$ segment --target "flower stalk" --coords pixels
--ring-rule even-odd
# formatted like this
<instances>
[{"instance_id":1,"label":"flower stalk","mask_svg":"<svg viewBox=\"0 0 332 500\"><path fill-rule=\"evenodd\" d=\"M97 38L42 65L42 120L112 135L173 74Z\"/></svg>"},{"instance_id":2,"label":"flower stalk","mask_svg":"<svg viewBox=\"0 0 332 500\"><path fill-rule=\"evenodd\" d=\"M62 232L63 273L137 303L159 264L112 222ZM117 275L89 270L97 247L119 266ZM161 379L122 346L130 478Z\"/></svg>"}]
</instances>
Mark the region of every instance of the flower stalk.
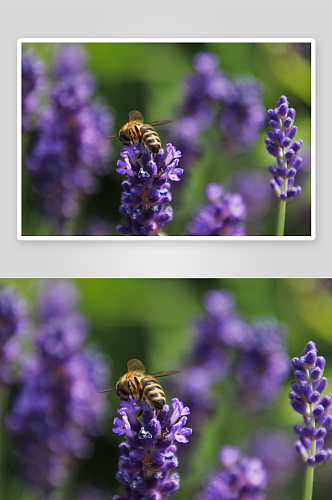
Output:
<instances>
[{"instance_id":1,"label":"flower stalk","mask_svg":"<svg viewBox=\"0 0 332 500\"><path fill-rule=\"evenodd\" d=\"M292 142L296 135L298 130L294 123L296 113L295 109L289 107L288 101L286 96L281 96L276 108L267 110L267 115L269 119L269 123L273 130L267 130L266 146L269 153L277 159L278 166L270 166L269 170L274 175L274 179L272 179L270 185L276 196L280 199L280 203L277 220L276 236L283 236L284 232L286 211L286 203L300 194L302 190L300 186L294 186L294 181L298 170L301 166L303 161L298 155L303 143L302 139Z\"/></svg>"},{"instance_id":2,"label":"flower stalk","mask_svg":"<svg viewBox=\"0 0 332 500\"><path fill-rule=\"evenodd\" d=\"M313 491L314 469L324 463L332 457L332 449L323 449L325 436L328 430L332 425L332 416L327 413L332 404L332 394L322 395L327 386L328 380L323 376L325 364L325 358L321 356L317 356L317 349L315 343L311 341L307 345L303 356L299 358L293 358L292 363L298 382L294 382L290 394L291 404L294 410L303 415L305 426L295 425L294 430L300 436L300 440L296 444L296 449L303 461L308 465L304 485L303 500L311 500Z\"/></svg>"}]
</instances>

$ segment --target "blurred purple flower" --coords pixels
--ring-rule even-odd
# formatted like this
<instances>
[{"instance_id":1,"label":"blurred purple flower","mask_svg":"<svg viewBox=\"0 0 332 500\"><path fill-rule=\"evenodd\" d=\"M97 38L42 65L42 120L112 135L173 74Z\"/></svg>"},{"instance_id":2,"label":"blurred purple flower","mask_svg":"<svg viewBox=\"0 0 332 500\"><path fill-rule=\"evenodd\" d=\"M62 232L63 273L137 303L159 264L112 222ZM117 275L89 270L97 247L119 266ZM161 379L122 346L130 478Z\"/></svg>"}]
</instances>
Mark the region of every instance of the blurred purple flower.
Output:
<instances>
[{"instance_id":1,"label":"blurred purple flower","mask_svg":"<svg viewBox=\"0 0 332 500\"><path fill-rule=\"evenodd\" d=\"M292 383L292 390L290 393L291 404L294 410L303 415L304 422L304 426L296 425L294 427L295 432L300 436L300 440L296 444L296 450L307 465L314 468L319 466L328 460L332 457L332 449L323 449L325 436L327 432L332 426L332 415L328 413L332 405L332 394L321 395L326 389L328 382L327 378L323 376L326 361L323 356L317 356L317 349L315 343L310 341L305 348L304 355L299 358L293 358L292 363L298 382Z\"/></svg>"},{"instance_id":2,"label":"blurred purple flower","mask_svg":"<svg viewBox=\"0 0 332 500\"><path fill-rule=\"evenodd\" d=\"M227 154L236 155L244 153L258 138L261 129L265 122L265 112L262 102L262 84L253 78L239 79L232 82L221 70L218 55L206 52L195 54L193 61L194 72L185 78L183 103L180 108L180 112L172 129L172 134L167 135L171 141L177 141L182 152L182 164L186 170L190 168L201 155L203 150L200 135L203 131L217 125L221 133L221 138L223 145L223 149Z\"/></svg>"},{"instance_id":3,"label":"blurred purple flower","mask_svg":"<svg viewBox=\"0 0 332 500\"><path fill-rule=\"evenodd\" d=\"M247 208L241 195L237 193L229 193L225 192L224 187L220 184L212 183L207 186L206 195L210 203L202 207L197 213L189 225L188 234L191 236L245 236L244 222L247 212Z\"/></svg>"},{"instance_id":4,"label":"blurred purple flower","mask_svg":"<svg viewBox=\"0 0 332 500\"><path fill-rule=\"evenodd\" d=\"M199 139L200 133L211 126L216 116L216 103L223 100L227 97L231 84L220 68L218 59L215 54L206 52L207 53L198 53L194 56L193 61L194 72L185 78L184 85L184 101L180 110L180 115L176 120L172 129L172 133L168 135L171 141L176 141L181 144L182 158L182 164L185 169L191 167L195 161L202 153L202 146Z\"/></svg>"},{"instance_id":5,"label":"blurred purple flower","mask_svg":"<svg viewBox=\"0 0 332 500\"><path fill-rule=\"evenodd\" d=\"M219 455L220 461L225 469L216 473L209 478L200 495L198 500L263 500L266 498L264 492L267 486L268 480L267 472L261 460L256 457L248 457L242 456L239 448L229 445L225 445L220 451Z\"/></svg>"},{"instance_id":6,"label":"blurred purple flower","mask_svg":"<svg viewBox=\"0 0 332 500\"><path fill-rule=\"evenodd\" d=\"M267 470L269 478L269 489L276 492L276 498L283 498L281 491L286 485L288 481L292 479L297 472L296 459L296 453L290 439L289 433L280 429L276 430L270 429L255 431L251 441L251 447L253 455L259 457L262 461Z\"/></svg>"},{"instance_id":7,"label":"blurred purple flower","mask_svg":"<svg viewBox=\"0 0 332 500\"><path fill-rule=\"evenodd\" d=\"M245 169L236 171L232 176L231 183L234 191L240 194L243 198L248 210L248 215L247 220L253 220L253 219L261 216L267 209L271 203L270 190L267 185L266 180L266 172L262 172L259 170L243 170Z\"/></svg>"},{"instance_id":8,"label":"blurred purple flower","mask_svg":"<svg viewBox=\"0 0 332 500\"><path fill-rule=\"evenodd\" d=\"M137 400L133 401L130 395L130 403L121 402L118 412L123 419L115 418L113 432L120 434L125 434L125 442L121 443L119 447L122 454L119 459L119 471L116 476L118 481L122 483L125 495L115 495L112 500L138 500L142 499L159 500L168 498L180 488L180 478L178 473L169 473L178 466L177 449L176 441L182 443L188 442L187 436L192 433L192 429L185 427L187 420L189 409L183 407L182 402L177 399L172 399L173 413L171 417L169 406L165 405L162 411L157 412L142 399L142 419L136 418L135 411L141 407Z\"/></svg>"},{"instance_id":9,"label":"blurred purple flower","mask_svg":"<svg viewBox=\"0 0 332 500\"><path fill-rule=\"evenodd\" d=\"M78 495L74 498L77 500L110 500L110 496L105 492L98 489L90 485L86 484L80 487Z\"/></svg>"},{"instance_id":10,"label":"blurred purple flower","mask_svg":"<svg viewBox=\"0 0 332 500\"><path fill-rule=\"evenodd\" d=\"M92 215L88 218L86 227L84 231L84 236L108 236L112 235L113 231L111 223L107 220L99 216Z\"/></svg>"},{"instance_id":11,"label":"blurred purple flower","mask_svg":"<svg viewBox=\"0 0 332 500\"><path fill-rule=\"evenodd\" d=\"M27 51L22 53L22 132L29 132L35 129L36 127L34 120L37 109L40 104L40 91L45 83L44 70L44 64L36 55L29 51Z\"/></svg>"},{"instance_id":12,"label":"blurred purple flower","mask_svg":"<svg viewBox=\"0 0 332 500\"><path fill-rule=\"evenodd\" d=\"M132 236L136 235L145 236L160 235L162 230L173 218L172 206L166 206L172 199L170 188L170 181L179 181L184 170L178 167L181 155L172 144L166 144L166 155L162 148L158 154L154 155L142 146L141 148L131 143L131 146L123 145L122 159L117 162L119 174L127 174L127 180L122 183L123 191L121 199L120 213L125 215L126 225L117 225L117 229L121 234ZM137 159L135 155L142 152L141 160Z\"/></svg>"},{"instance_id":13,"label":"blurred purple flower","mask_svg":"<svg viewBox=\"0 0 332 500\"><path fill-rule=\"evenodd\" d=\"M19 392L7 419L7 424L13 437L14 447L23 476L32 489L36 491L41 498L49 498L53 490L65 483L70 472L70 466L76 458L82 459L90 455L93 449L91 438L103 432L106 408L106 401L100 393L107 383L108 369L102 355L96 351L82 346L87 334L87 322L76 309L77 291L67 282L50 282L42 296L40 304L40 315L43 322L32 337L33 352L26 355L22 363L21 376L19 383Z\"/></svg>"},{"instance_id":14,"label":"blurred purple flower","mask_svg":"<svg viewBox=\"0 0 332 500\"><path fill-rule=\"evenodd\" d=\"M31 154L26 161L31 176L37 203L44 216L54 225L57 235L66 233L65 223L76 216L79 210L82 197L86 194L95 194L99 188L98 176L105 175L106 167L110 154L110 143L104 138L111 133L113 119L105 105L92 100L95 87L93 77L85 70L86 56L83 46L65 45L54 62L55 72L57 78L49 92L49 104L40 115L40 125L37 139Z\"/></svg>"},{"instance_id":15,"label":"blurred purple flower","mask_svg":"<svg viewBox=\"0 0 332 500\"><path fill-rule=\"evenodd\" d=\"M261 319L253 323L251 337L242 348L237 359L237 379L239 395L241 403L247 411L257 411L261 410L277 398L290 371L289 365L290 359L287 353L285 345L285 340L286 336L284 327L275 320L267 320Z\"/></svg>"},{"instance_id":16,"label":"blurred purple flower","mask_svg":"<svg viewBox=\"0 0 332 500\"><path fill-rule=\"evenodd\" d=\"M254 144L258 138L261 129L265 122L265 110L262 103L262 86L256 79L237 79L229 92L220 116L220 125L221 129L223 146L230 155L238 155L247 151L248 147Z\"/></svg>"},{"instance_id":17,"label":"blurred purple flower","mask_svg":"<svg viewBox=\"0 0 332 500\"><path fill-rule=\"evenodd\" d=\"M303 160L298 155L303 144L301 139L293 142L298 130L294 123L296 113L295 109L289 107L287 96L281 96L276 108L267 110L267 113L272 130L267 130L266 147L269 153L277 159L278 166L270 166L269 169L275 178L271 181L270 185L276 195L282 201L286 202L298 196L302 191L300 186L294 186L295 177L298 170L302 165Z\"/></svg>"},{"instance_id":18,"label":"blurred purple flower","mask_svg":"<svg viewBox=\"0 0 332 500\"><path fill-rule=\"evenodd\" d=\"M203 315L194 320L194 338L193 345L182 374L175 380L169 382L182 400L191 410L191 420L194 426L201 425L207 416L215 406L215 399L211 392L212 386L225 378L229 372L232 357L230 349L234 348L238 349L247 342L251 335L251 328L239 315L235 308L234 300L230 293L221 290L211 290L204 296L203 303L205 310Z\"/></svg>"},{"instance_id":19,"label":"blurred purple flower","mask_svg":"<svg viewBox=\"0 0 332 500\"><path fill-rule=\"evenodd\" d=\"M205 294L203 301L205 311L203 315L195 319L193 331L193 345L184 363L183 374L168 382L184 403L191 408L191 420L196 427L202 425L207 415L215 408L216 400L212 393L212 387L227 377L233 380L234 388L242 408L246 411L258 411L263 409L279 396L282 386L290 370L289 365L290 361L285 348L285 332L283 326L276 321L263 319L250 323L243 319L237 310L232 296L229 292L222 290L211 290Z\"/></svg>"},{"instance_id":20,"label":"blurred purple flower","mask_svg":"<svg viewBox=\"0 0 332 500\"><path fill-rule=\"evenodd\" d=\"M10 384L13 380L14 363L18 360L21 351L21 345L18 337L26 330L28 325L27 308L26 302L10 288L5 288L0 291L0 384Z\"/></svg>"}]
</instances>

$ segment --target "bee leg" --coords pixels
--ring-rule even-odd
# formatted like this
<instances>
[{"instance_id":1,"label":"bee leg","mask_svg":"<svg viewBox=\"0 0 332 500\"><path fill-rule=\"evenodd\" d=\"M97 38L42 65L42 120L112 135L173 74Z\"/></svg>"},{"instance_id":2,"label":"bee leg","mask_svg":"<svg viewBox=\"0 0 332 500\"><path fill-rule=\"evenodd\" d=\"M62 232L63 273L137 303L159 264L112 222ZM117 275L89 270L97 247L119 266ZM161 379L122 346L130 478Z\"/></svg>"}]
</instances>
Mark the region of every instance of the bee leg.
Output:
<instances>
[{"instance_id":1,"label":"bee leg","mask_svg":"<svg viewBox=\"0 0 332 500\"><path fill-rule=\"evenodd\" d=\"M141 147L142 145L143 135L141 134L139 134L138 146ZM142 153L140 152L137 158L139 160L141 159Z\"/></svg>"},{"instance_id":2,"label":"bee leg","mask_svg":"<svg viewBox=\"0 0 332 500\"><path fill-rule=\"evenodd\" d=\"M141 409L137 415L137 418L140 418L141 417L143 413L143 409Z\"/></svg>"},{"instance_id":3,"label":"bee leg","mask_svg":"<svg viewBox=\"0 0 332 500\"><path fill-rule=\"evenodd\" d=\"M128 385L128 389L130 393L131 397L132 395L132 397L134 401L134 397L131 387L131 383L129 380Z\"/></svg>"}]
</instances>

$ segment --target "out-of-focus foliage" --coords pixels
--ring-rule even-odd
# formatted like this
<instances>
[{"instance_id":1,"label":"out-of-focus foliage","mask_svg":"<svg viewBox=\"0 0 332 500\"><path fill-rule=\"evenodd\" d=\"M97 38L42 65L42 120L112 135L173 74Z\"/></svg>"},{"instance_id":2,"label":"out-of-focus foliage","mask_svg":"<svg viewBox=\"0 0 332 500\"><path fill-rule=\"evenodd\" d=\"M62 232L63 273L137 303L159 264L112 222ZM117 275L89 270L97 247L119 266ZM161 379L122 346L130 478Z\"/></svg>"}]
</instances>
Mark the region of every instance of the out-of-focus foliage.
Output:
<instances>
[{"instance_id":1,"label":"out-of-focus foliage","mask_svg":"<svg viewBox=\"0 0 332 500\"><path fill-rule=\"evenodd\" d=\"M325 376L332 379L332 283L330 279L83 279L72 280L80 294L80 308L91 325L91 333L86 344L94 346L109 358L112 377L110 386L114 388L118 378L125 373L127 360L135 357L143 361L148 373L181 368L193 345L193 320L203 314L202 298L208 290L226 290L234 296L236 310L250 324L258 318L272 316L285 325L288 332L287 350L290 357L301 356L309 339L316 343L319 355L326 357ZM292 373L284 385L281 395L270 408L253 414L241 410L229 375L212 388L215 407L202 426L193 427L192 442L180 457L181 488L172 498L182 500L195 497L208 473L219 469L218 452L224 444L238 445L245 454L253 455L255 450L264 448L261 441L252 443L266 434L270 441L280 444L280 450L274 449L268 466L270 475L280 459L279 453L287 453L287 445L292 452L296 437L292 426L300 423L301 417L292 410L289 399L290 384L294 379ZM83 461L78 460L68 486L57 495L62 500L80 499L79 492L83 482L111 495L121 493L121 485L115 480L121 438L112 432L112 425L120 402L113 392L104 395L112 404L108 416L108 429L106 434L95 439L94 455ZM1 471L6 466L7 481L6 500L36 500L27 493L21 480L7 442L7 448L1 447ZM299 457L295 455L291 461L287 458L287 480L283 487L282 499L298 500L301 496L304 468ZM32 311L41 285L40 280L2 279L0 287L11 286L26 299ZM315 500L327 500L331 486L331 461L316 469L314 495ZM165 378L162 382L168 402L177 395L173 386ZM277 498L279 478L266 498ZM8 403L10 407L15 396L14 390ZM281 466L275 474L285 475ZM192 427L189 414L188 425Z\"/></svg>"},{"instance_id":2,"label":"out-of-focus foliage","mask_svg":"<svg viewBox=\"0 0 332 500\"><path fill-rule=\"evenodd\" d=\"M177 118L184 99L184 79L193 72L192 58L199 52L209 52L215 54L225 75L233 81L239 78L253 77L263 84L263 105L266 110L275 107L281 95L287 95L291 107L296 109L296 124L298 128L298 137L304 140L302 155L307 151L308 160L296 179L302 186L302 196L287 205L286 235L310 235L311 190L310 185L311 91L310 43L84 43L89 59L88 67L96 79L98 96L109 106L115 117L115 133L126 123L129 110L138 109L148 122ZM234 192L237 186L234 178L253 171L264 175L268 192L270 175L267 171L272 159L265 149L266 121L257 140L247 153L232 157L226 154L215 125L200 133L203 154L184 174L180 183L172 189L174 214L173 220L167 227L167 235L186 235L193 211L205 203L205 188L211 182L223 183L226 190ZM98 193L87 198L73 227L77 228L72 234L97 234L88 229L90 217L100 217L109 224L105 234L119 235L114 226L124 222L119 210L122 178L116 171L116 162L120 158L121 144L113 138L113 151L109 166L109 175L100 179L101 188ZM249 208L247 235L275 235L276 212L279 204L271 189L270 199L259 214L255 208ZM52 234L50 228L42 220L31 197L29 179L25 172L23 176L23 235L43 235ZM31 49L43 59L47 71L51 71L54 57L55 44L34 43L23 45L23 50ZM249 189L265 197L260 181L255 180ZM166 130L172 131L172 124L157 129L165 148ZM251 203L254 193L250 192L247 204ZM172 140L173 145L181 150L181 145ZM31 141L25 148L24 155L31 146Z\"/></svg>"}]
</instances>

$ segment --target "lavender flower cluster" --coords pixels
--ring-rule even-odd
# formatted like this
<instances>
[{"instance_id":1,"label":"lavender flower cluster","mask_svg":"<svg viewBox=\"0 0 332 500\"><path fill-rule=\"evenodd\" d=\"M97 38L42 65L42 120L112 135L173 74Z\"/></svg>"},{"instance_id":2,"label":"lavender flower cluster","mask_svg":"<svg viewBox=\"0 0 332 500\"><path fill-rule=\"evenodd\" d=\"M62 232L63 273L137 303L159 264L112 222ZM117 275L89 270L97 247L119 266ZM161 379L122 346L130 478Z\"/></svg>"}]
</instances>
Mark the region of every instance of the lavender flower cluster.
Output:
<instances>
[{"instance_id":1,"label":"lavender flower cluster","mask_svg":"<svg viewBox=\"0 0 332 500\"><path fill-rule=\"evenodd\" d=\"M244 222L247 212L247 208L241 195L237 193L226 193L222 184L212 183L206 187L206 196L210 203L199 209L193 220L189 223L188 234L191 236L246 236Z\"/></svg>"},{"instance_id":2,"label":"lavender flower cluster","mask_svg":"<svg viewBox=\"0 0 332 500\"><path fill-rule=\"evenodd\" d=\"M22 132L31 132L35 127L35 116L37 109L40 104L40 92L45 82L44 71L44 63L32 53L27 51L22 54Z\"/></svg>"},{"instance_id":3,"label":"lavender flower cluster","mask_svg":"<svg viewBox=\"0 0 332 500\"><path fill-rule=\"evenodd\" d=\"M212 53L207 52L195 54L193 61L194 72L185 79L184 101L170 137L172 141L176 138L179 142L183 157L182 163L185 168L189 168L202 153L202 147L198 140L201 132L211 127L214 122L219 128L224 150L231 155L237 155L243 152L256 141L261 128L265 121L265 112L261 101L262 95L261 83L253 79L240 79L232 81L220 70L218 57Z\"/></svg>"},{"instance_id":4,"label":"lavender flower cluster","mask_svg":"<svg viewBox=\"0 0 332 500\"><path fill-rule=\"evenodd\" d=\"M180 176L184 170L178 166L181 153L171 144L166 144L166 155L162 148L156 156L142 146L141 148L131 143L131 146L123 145L122 159L117 162L117 172L127 175L127 179L122 183L123 191L121 199L120 213L125 216L126 225L117 225L117 230L124 235L135 236L133 235L144 236L162 235L162 229L172 220L173 211L171 206L164 206L172 200L170 189L170 181L180 181ZM141 158L137 159L135 155L141 152Z\"/></svg>"},{"instance_id":5,"label":"lavender flower cluster","mask_svg":"<svg viewBox=\"0 0 332 500\"><path fill-rule=\"evenodd\" d=\"M27 306L23 298L17 295L14 291L9 288L5 288L0 291L0 384L8 384L13 381L14 371L14 364L20 354L21 350L19 339L22 334L26 331L28 325Z\"/></svg>"},{"instance_id":6,"label":"lavender flower cluster","mask_svg":"<svg viewBox=\"0 0 332 500\"><path fill-rule=\"evenodd\" d=\"M278 103L277 107L273 109L269 109L267 113L272 130L267 130L266 146L269 153L277 159L278 166L270 166L269 169L274 177L270 184L277 197L284 202L289 201L299 195L302 190L300 186L294 186L295 177L298 170L302 165L303 160L298 155L304 142L300 139L293 142L298 130L294 123L296 113L294 109L289 107L287 96L281 96Z\"/></svg>"},{"instance_id":7,"label":"lavender flower cluster","mask_svg":"<svg viewBox=\"0 0 332 500\"><path fill-rule=\"evenodd\" d=\"M261 460L256 457L248 457L242 456L240 449L235 446L227 445L222 447L219 454L219 459L225 470L218 472L208 481L199 497L199 500L239 500L243 499L258 500L263 500L266 498L264 494L268 480L267 472Z\"/></svg>"},{"instance_id":8,"label":"lavender flower cluster","mask_svg":"<svg viewBox=\"0 0 332 500\"><path fill-rule=\"evenodd\" d=\"M188 407L184 407L183 403L176 398L172 400L173 411L171 416L169 406L165 405L162 411L157 412L143 400L141 404L130 397L130 402L121 401L118 412L121 418L115 418L113 431L120 435L125 435L125 442L121 443L119 447L122 454L119 459L119 471L116 479L123 484L124 495L115 495L112 500L160 500L168 498L180 488L180 478L178 473L169 473L178 466L178 459L175 454L177 450L176 442L187 443L187 438L192 432L191 428L185 427L190 411ZM142 407L142 421L134 414Z\"/></svg>"},{"instance_id":9,"label":"lavender flower cluster","mask_svg":"<svg viewBox=\"0 0 332 500\"><path fill-rule=\"evenodd\" d=\"M103 432L105 413L107 409L106 403L100 392L107 384L108 368L102 356L97 352L82 345L87 335L87 324L83 317L77 310L77 293L74 287L66 282L58 281L50 283L41 295L39 306L40 327L31 335L32 351L26 354L21 363L21 376L18 382L19 391L7 419L7 424L12 436L15 451L24 479L43 499L49 498L53 490L65 483L70 472L70 466L76 458L85 458L91 453L93 446L91 438Z\"/></svg>"},{"instance_id":10,"label":"lavender flower cluster","mask_svg":"<svg viewBox=\"0 0 332 500\"><path fill-rule=\"evenodd\" d=\"M327 432L332 426L332 415L328 414L332 404L332 394L321 395L326 389L328 382L327 378L323 376L325 364L325 358L317 355L317 349L315 343L311 341L306 346L303 356L293 358L292 363L295 372L295 376L299 381L292 384L292 391L290 392L291 404L294 410L303 415L304 422L304 426L299 425L295 425L294 430L300 436L300 440L296 444L296 449L304 462L311 467L317 467L331 458L332 454L332 449L323 449L325 436Z\"/></svg>"},{"instance_id":11,"label":"lavender flower cluster","mask_svg":"<svg viewBox=\"0 0 332 500\"><path fill-rule=\"evenodd\" d=\"M251 324L242 318L236 309L233 297L227 292L220 290L210 290L203 299L205 314L194 322L194 343L186 363L186 368L182 376L177 377L179 381L171 381L180 397L191 409L191 418L195 425L200 425L208 413L213 409L215 405L211 390L213 385L221 381L227 376L231 376L237 392L237 399L245 410L253 412L261 410L271 403L279 394L283 384L289 373L289 358L286 352L285 343L285 332L283 326L276 321L270 320L264 320L256 321Z\"/></svg>"},{"instance_id":12,"label":"lavender flower cluster","mask_svg":"<svg viewBox=\"0 0 332 500\"><path fill-rule=\"evenodd\" d=\"M239 78L234 81L231 87L221 112L220 123L223 145L229 154L234 156L244 152L255 143L265 122L265 110L262 101L262 84L253 78L249 79Z\"/></svg>"},{"instance_id":13,"label":"lavender flower cluster","mask_svg":"<svg viewBox=\"0 0 332 500\"><path fill-rule=\"evenodd\" d=\"M82 197L86 194L94 194L99 190L98 176L105 175L106 167L110 154L110 143L104 139L111 131L113 119L105 106L93 100L95 85L92 75L86 70L87 57L83 47L69 44L64 46L54 61L55 80L48 93L49 103L40 113L39 120L38 135L32 151L26 162L32 180L36 201L44 215L53 225L57 234L66 234L66 222L77 215Z\"/></svg>"},{"instance_id":14,"label":"lavender flower cluster","mask_svg":"<svg viewBox=\"0 0 332 500\"><path fill-rule=\"evenodd\" d=\"M249 338L247 338L246 345L238 352L237 367L237 376L238 390L242 404L250 411L254 411L264 408L269 402L273 402L279 395L283 384L289 374L289 357L286 350L285 343L285 331L283 326L275 320L260 319L253 322L251 326L252 330Z\"/></svg>"}]
</instances>

